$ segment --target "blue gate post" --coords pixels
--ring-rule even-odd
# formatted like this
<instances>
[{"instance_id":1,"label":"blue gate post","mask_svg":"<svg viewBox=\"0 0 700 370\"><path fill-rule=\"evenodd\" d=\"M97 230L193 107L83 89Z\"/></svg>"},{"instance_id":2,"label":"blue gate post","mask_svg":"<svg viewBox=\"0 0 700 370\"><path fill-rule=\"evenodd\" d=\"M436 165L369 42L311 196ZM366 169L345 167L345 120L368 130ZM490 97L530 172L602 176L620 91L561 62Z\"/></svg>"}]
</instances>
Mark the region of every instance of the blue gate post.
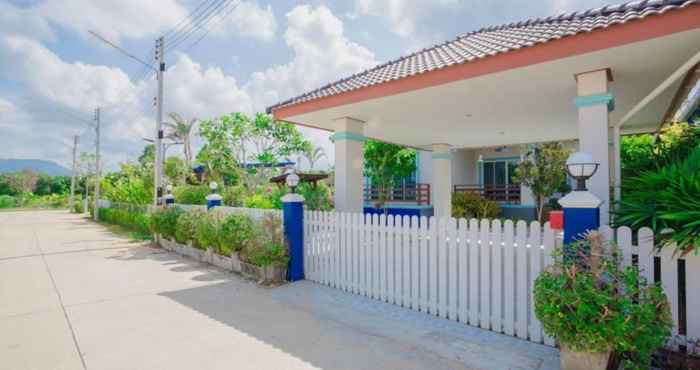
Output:
<instances>
[{"instance_id":1,"label":"blue gate post","mask_svg":"<svg viewBox=\"0 0 700 370\"><path fill-rule=\"evenodd\" d=\"M581 191L573 191L558 201L563 208L564 218L564 246L582 238L587 231L596 230L600 227L600 210L601 200L587 190Z\"/></svg>"},{"instance_id":2,"label":"blue gate post","mask_svg":"<svg viewBox=\"0 0 700 370\"><path fill-rule=\"evenodd\" d=\"M213 192L207 196L206 199L206 204L207 210L209 210L222 204L222 196L215 192L218 186L219 185L215 182L211 182L210 184L210 188Z\"/></svg>"},{"instance_id":3,"label":"blue gate post","mask_svg":"<svg viewBox=\"0 0 700 370\"><path fill-rule=\"evenodd\" d=\"M282 197L283 206L284 230L288 244L290 257L288 268L288 279L293 282L304 279L304 215L303 211L304 197L299 194L291 193Z\"/></svg>"}]
</instances>

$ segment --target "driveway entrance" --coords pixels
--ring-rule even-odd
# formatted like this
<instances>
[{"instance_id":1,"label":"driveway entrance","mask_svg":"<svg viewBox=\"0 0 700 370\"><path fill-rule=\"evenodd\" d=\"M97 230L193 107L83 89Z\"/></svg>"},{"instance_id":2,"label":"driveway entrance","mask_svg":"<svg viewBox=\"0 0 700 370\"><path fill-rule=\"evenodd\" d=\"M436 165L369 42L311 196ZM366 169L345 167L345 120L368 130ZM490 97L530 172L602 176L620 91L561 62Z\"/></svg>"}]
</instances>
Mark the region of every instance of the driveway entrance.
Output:
<instances>
[{"instance_id":1,"label":"driveway entrance","mask_svg":"<svg viewBox=\"0 0 700 370\"><path fill-rule=\"evenodd\" d=\"M141 243L131 242L77 216L60 211L0 213L0 369L149 369L404 369L558 369L558 350L422 314L309 282L296 283L279 288L263 288L239 277Z\"/></svg>"}]
</instances>

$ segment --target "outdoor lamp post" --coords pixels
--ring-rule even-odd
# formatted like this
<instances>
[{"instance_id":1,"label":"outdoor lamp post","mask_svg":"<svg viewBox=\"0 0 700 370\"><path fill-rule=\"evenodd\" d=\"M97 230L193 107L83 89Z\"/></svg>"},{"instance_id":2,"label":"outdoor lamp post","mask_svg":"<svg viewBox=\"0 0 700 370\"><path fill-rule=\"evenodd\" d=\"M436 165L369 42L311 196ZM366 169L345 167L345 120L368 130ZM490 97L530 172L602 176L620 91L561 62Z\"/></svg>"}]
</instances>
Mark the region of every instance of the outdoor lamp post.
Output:
<instances>
[{"instance_id":1,"label":"outdoor lamp post","mask_svg":"<svg viewBox=\"0 0 700 370\"><path fill-rule=\"evenodd\" d=\"M304 214L303 210L304 202L304 196L294 193L299 183L300 178L294 171L290 171L285 180L286 184L292 191L282 197L283 207L283 223L285 235L288 245L289 250L288 281L292 281L304 280Z\"/></svg>"},{"instance_id":2,"label":"outdoor lamp post","mask_svg":"<svg viewBox=\"0 0 700 370\"><path fill-rule=\"evenodd\" d=\"M300 179L296 172L292 171L288 175L285 180L286 181L286 185L291 189L291 193L294 193L297 186L298 186Z\"/></svg>"},{"instance_id":3,"label":"outdoor lamp post","mask_svg":"<svg viewBox=\"0 0 700 370\"><path fill-rule=\"evenodd\" d=\"M586 189L586 181L594 175L598 168L599 164L594 162L590 154L583 152L577 152L570 155L566 162L566 169L569 175L577 181L576 189L559 200L560 205L562 205L564 214L564 244L568 244L582 238L588 231L597 230L600 226L600 204L603 202L597 197Z\"/></svg>"},{"instance_id":4,"label":"outdoor lamp post","mask_svg":"<svg viewBox=\"0 0 700 370\"><path fill-rule=\"evenodd\" d=\"M209 210L215 207L220 206L222 202L222 198L216 191L218 187L218 185L216 182L212 181L209 185L209 186L211 190L213 192L206 197L207 203L207 210Z\"/></svg>"},{"instance_id":5,"label":"outdoor lamp post","mask_svg":"<svg viewBox=\"0 0 700 370\"><path fill-rule=\"evenodd\" d=\"M600 164L594 162L592 157L590 154L583 152L577 152L570 155L566 162L566 168L569 175L577 181L575 191L586 191L586 180L590 179L596 172Z\"/></svg>"}]
</instances>

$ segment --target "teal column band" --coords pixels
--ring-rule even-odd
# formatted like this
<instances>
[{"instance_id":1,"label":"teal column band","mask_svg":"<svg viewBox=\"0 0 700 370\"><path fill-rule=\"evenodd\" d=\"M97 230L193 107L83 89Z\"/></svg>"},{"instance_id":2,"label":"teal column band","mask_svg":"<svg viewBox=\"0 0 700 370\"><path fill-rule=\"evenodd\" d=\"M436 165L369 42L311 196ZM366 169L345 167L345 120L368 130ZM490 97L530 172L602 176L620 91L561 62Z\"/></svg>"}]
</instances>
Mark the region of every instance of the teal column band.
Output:
<instances>
[{"instance_id":1,"label":"teal column band","mask_svg":"<svg viewBox=\"0 0 700 370\"><path fill-rule=\"evenodd\" d=\"M574 105L578 108L604 104L607 105L609 113L613 111L615 107L613 94L607 93L609 94L599 94L583 96L579 96L573 99Z\"/></svg>"},{"instance_id":2,"label":"teal column band","mask_svg":"<svg viewBox=\"0 0 700 370\"><path fill-rule=\"evenodd\" d=\"M341 141L345 140L349 141L364 142L367 140L366 137L362 136L362 135L350 132L337 132L333 134L330 137L332 141Z\"/></svg>"}]
</instances>

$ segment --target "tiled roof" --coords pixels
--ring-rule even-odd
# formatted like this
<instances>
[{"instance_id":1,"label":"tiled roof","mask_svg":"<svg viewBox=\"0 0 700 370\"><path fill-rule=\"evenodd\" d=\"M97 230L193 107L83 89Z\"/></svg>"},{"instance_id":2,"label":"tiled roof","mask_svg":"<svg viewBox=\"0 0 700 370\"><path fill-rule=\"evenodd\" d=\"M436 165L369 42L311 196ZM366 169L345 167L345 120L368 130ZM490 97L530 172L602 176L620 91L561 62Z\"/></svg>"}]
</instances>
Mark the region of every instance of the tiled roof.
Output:
<instances>
[{"instance_id":1,"label":"tiled roof","mask_svg":"<svg viewBox=\"0 0 700 370\"><path fill-rule=\"evenodd\" d=\"M466 63L479 59L548 42L554 40L607 27L685 7L700 2L700 0L642 0L577 12L484 28L458 37L454 39L377 66L269 107L268 112L278 108L330 96L444 68L449 66Z\"/></svg>"}]
</instances>

